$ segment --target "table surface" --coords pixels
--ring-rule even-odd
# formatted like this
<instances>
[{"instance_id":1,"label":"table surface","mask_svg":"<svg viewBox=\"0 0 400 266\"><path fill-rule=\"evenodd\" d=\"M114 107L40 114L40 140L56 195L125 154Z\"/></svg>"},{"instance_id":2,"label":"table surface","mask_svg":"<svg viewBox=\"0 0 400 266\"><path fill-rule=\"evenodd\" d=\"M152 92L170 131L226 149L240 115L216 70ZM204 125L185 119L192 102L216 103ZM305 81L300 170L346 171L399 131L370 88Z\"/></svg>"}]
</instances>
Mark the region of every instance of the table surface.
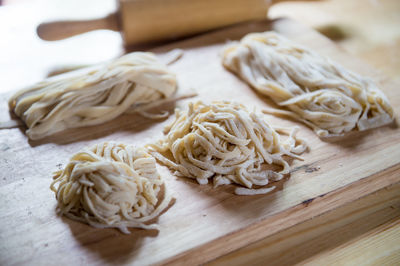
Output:
<instances>
[{"instance_id":1,"label":"table surface","mask_svg":"<svg viewBox=\"0 0 400 266\"><path fill-rule=\"evenodd\" d=\"M108 31L97 31L54 43L41 41L35 34L36 25L45 20L71 18L76 19L102 17L116 8L114 0L108 0L66 1L52 0L19 1L7 1L12 4L0 7L0 82L0 93L11 91L40 80L53 71L76 66L96 63L115 57L125 52L119 33ZM372 1L357 0L353 1L336 0L310 3L283 3L270 8L270 18L286 16L311 26L332 39L346 51L358 57L374 67L390 78L400 81L400 0ZM319 264L323 262L347 263L370 262L375 258L384 254L387 247L400 246L400 216L397 207L383 209L370 214L368 226L356 233L339 235L320 253L311 255L302 262L310 264ZM262 262L271 247L272 238L248 247L248 249L233 253L217 261L221 264L230 264L234 261L239 262L244 259L248 261ZM347 213L344 208L328 215L332 216ZM389 221L382 219L390 214L394 218ZM349 230L353 228L350 224L341 230ZM322 239L314 239L315 244L321 243ZM77 54L73 51L79 50L85 52ZM328 216L319 219L329 219Z\"/></svg>"}]
</instances>

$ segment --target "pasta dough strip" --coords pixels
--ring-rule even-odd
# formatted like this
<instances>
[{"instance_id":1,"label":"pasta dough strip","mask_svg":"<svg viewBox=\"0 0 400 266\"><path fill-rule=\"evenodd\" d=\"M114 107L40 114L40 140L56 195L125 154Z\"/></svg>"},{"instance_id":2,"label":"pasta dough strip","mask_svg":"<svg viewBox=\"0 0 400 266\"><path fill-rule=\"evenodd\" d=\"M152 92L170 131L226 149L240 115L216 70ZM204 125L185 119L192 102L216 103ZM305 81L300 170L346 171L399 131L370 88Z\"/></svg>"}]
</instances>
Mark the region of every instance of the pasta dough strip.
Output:
<instances>
[{"instance_id":1,"label":"pasta dough strip","mask_svg":"<svg viewBox=\"0 0 400 266\"><path fill-rule=\"evenodd\" d=\"M143 148L136 149L132 146L110 142L105 142L91 147L74 155L63 171L56 172L50 188L55 192L58 203L58 212L70 218L98 228L118 228L124 233L129 233L127 227L134 227L146 229L157 229L158 226L146 224L161 214L168 206L172 199L158 173L156 169L155 159L148 154ZM161 189L164 188L163 197Z\"/></svg>"},{"instance_id":2,"label":"pasta dough strip","mask_svg":"<svg viewBox=\"0 0 400 266\"><path fill-rule=\"evenodd\" d=\"M145 113L139 109L149 104L172 97L177 88L176 79L174 74L167 69L166 65L160 63L152 53L134 52L123 56L110 62L51 77L33 86L18 92L9 99L9 108L24 121L28 129L25 134L31 139L39 139L66 129L100 124L113 119L129 110L131 113L140 104L138 112ZM150 118L158 118L156 115Z\"/></svg>"},{"instance_id":3,"label":"pasta dough strip","mask_svg":"<svg viewBox=\"0 0 400 266\"><path fill-rule=\"evenodd\" d=\"M364 130L385 125L392 122L394 118L393 110L386 97L374 82L349 71L332 61L294 43L274 32L250 33L238 43L233 43L225 48L222 60L224 66L239 76L259 92L270 97L273 101L288 110L265 110L266 113L289 116L302 122L311 127L321 137L327 137L341 135L354 129Z\"/></svg>"},{"instance_id":4,"label":"pasta dough strip","mask_svg":"<svg viewBox=\"0 0 400 266\"><path fill-rule=\"evenodd\" d=\"M289 174L289 166L284 157L287 156L302 159L297 155L304 152L308 148L304 141L296 137L297 129L292 130L285 141L281 140L281 136L262 119L258 114L248 111L243 105L229 102L214 102L208 105L201 102L189 103L187 111L175 110L175 120L166 129L166 134L165 138L156 143L147 145L149 152L159 161L170 168L177 171L181 175L198 180L198 184L208 184L208 179L213 178L214 186L225 184L234 183L244 186L235 190L235 194L246 195L267 193L273 190L273 188L254 189L254 186L263 186L268 184L270 179L275 180L281 179L284 174ZM276 168L281 168L281 170L272 170Z\"/></svg>"}]
</instances>

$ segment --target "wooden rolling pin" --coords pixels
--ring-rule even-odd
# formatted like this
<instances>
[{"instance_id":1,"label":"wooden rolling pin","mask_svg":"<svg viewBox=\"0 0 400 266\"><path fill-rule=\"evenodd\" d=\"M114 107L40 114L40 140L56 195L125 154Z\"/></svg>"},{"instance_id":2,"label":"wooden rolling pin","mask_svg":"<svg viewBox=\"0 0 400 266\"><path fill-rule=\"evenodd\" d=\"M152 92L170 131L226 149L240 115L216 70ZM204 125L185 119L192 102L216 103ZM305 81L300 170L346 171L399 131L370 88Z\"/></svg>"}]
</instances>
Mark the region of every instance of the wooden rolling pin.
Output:
<instances>
[{"instance_id":1,"label":"wooden rolling pin","mask_svg":"<svg viewBox=\"0 0 400 266\"><path fill-rule=\"evenodd\" d=\"M62 39L86 32L99 29L108 29L117 31L121 31L123 37L126 45L138 44L178 38L187 35L195 34L220 27L246 21L261 19L266 18L268 8L275 3L289 0L119 0L119 7L117 12L100 19L80 21L64 21L43 23L38 26L37 31L39 37L45 40L58 40Z\"/></svg>"}]
</instances>

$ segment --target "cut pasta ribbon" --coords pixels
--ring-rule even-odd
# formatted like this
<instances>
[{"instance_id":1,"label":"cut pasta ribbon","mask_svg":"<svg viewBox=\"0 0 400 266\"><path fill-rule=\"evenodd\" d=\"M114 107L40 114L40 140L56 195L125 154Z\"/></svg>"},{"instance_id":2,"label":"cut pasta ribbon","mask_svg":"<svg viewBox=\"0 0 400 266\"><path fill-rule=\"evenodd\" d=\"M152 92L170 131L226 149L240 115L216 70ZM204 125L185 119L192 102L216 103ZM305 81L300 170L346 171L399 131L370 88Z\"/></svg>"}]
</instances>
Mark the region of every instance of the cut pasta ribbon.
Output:
<instances>
[{"instance_id":1,"label":"cut pasta ribbon","mask_svg":"<svg viewBox=\"0 0 400 266\"><path fill-rule=\"evenodd\" d=\"M142 108L146 104L154 103L172 97L177 88L176 76L167 69L166 65L160 63L152 53L134 52L107 63L74 71L49 78L33 86L18 92L9 100L9 107L24 121L28 128L26 134L31 139L39 139L66 129L100 124L113 119L128 110L132 112L136 107ZM158 118L157 115L151 118Z\"/></svg>"},{"instance_id":2,"label":"cut pasta ribbon","mask_svg":"<svg viewBox=\"0 0 400 266\"><path fill-rule=\"evenodd\" d=\"M106 142L91 147L74 155L64 170L56 172L50 188L56 193L58 204L57 208L60 213L72 219L86 223L97 228L118 228L124 233L129 234L128 227L148 229L158 229L155 224L150 225L146 224L161 214L168 206L172 199L167 190L156 169L156 161L142 148L136 150L133 146Z\"/></svg>"},{"instance_id":3,"label":"cut pasta ribbon","mask_svg":"<svg viewBox=\"0 0 400 266\"><path fill-rule=\"evenodd\" d=\"M254 189L254 186L267 186L270 180L276 181L281 179L285 174L289 174L290 167L284 156L302 159L298 156L308 148L304 141L296 137L298 128L293 129L288 135L285 141L281 141L281 136L263 120L261 116L253 112L248 112L244 106L236 103L226 102L214 102L209 105L200 102L190 103L187 111L175 110L175 121L166 128L166 134L165 138L156 143L147 146L150 153L163 164L177 171L180 175L195 179L201 184L207 184L209 178L213 178L214 186L225 184L235 183L244 186L235 190L235 194L244 195L264 194L274 189L273 187Z\"/></svg>"},{"instance_id":4,"label":"cut pasta ribbon","mask_svg":"<svg viewBox=\"0 0 400 266\"><path fill-rule=\"evenodd\" d=\"M377 127L391 123L394 119L393 110L383 92L370 80L351 72L334 62L300 46L273 32L247 34L240 42L229 45L224 51L222 60L225 67L238 75L247 82L259 92L270 97L277 104L288 109L287 111L273 110L264 110L268 113L288 116L303 122L312 128L321 137L341 135L353 129L364 130Z\"/></svg>"}]
</instances>

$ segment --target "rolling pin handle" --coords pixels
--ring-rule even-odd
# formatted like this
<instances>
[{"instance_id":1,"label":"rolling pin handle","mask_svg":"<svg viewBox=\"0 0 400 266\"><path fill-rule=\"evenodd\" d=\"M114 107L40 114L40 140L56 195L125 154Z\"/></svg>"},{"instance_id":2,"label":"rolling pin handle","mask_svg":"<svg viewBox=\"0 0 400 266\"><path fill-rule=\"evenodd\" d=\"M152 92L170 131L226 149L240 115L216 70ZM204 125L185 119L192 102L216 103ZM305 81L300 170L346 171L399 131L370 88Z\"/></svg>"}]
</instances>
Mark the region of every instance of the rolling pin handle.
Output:
<instances>
[{"instance_id":1,"label":"rolling pin handle","mask_svg":"<svg viewBox=\"0 0 400 266\"><path fill-rule=\"evenodd\" d=\"M104 29L119 31L118 18L116 13L113 13L103 18L90 20L72 21L58 21L41 23L37 28L37 35L42 39L48 41L53 41L60 40L77 35L83 33L95 30Z\"/></svg>"}]
</instances>

